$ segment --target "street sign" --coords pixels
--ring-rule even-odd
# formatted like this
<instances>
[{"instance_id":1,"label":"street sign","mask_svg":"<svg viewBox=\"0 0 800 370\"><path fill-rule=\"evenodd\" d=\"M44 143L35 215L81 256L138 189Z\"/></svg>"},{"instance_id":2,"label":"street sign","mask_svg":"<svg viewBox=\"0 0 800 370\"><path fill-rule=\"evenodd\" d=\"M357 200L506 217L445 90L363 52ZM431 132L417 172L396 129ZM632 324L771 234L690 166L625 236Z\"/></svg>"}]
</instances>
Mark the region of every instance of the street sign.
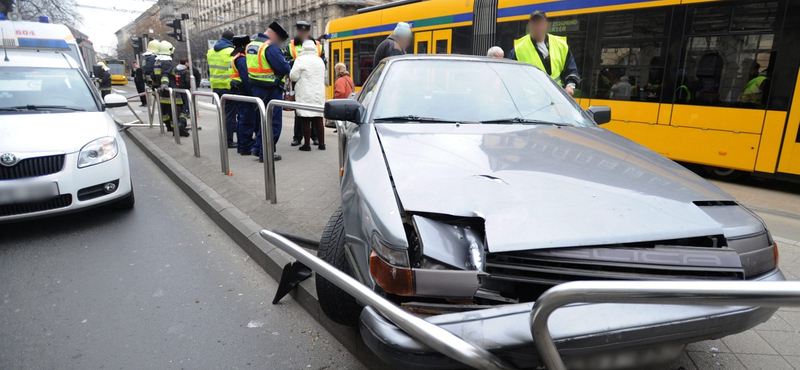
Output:
<instances>
[{"instance_id":1,"label":"street sign","mask_svg":"<svg viewBox=\"0 0 800 370\"><path fill-rule=\"evenodd\" d=\"M210 40L206 41L208 42L208 49L213 49L214 46L217 40Z\"/></svg>"}]
</instances>

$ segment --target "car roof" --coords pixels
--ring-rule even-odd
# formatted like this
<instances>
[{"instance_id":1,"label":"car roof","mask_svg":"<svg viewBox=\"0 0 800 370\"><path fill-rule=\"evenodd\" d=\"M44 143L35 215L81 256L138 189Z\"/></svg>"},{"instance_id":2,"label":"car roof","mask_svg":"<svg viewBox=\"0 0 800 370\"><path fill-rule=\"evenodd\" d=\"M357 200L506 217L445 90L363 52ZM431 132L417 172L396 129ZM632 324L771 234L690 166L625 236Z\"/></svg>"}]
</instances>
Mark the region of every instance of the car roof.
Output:
<instances>
[{"instance_id":1,"label":"car roof","mask_svg":"<svg viewBox=\"0 0 800 370\"><path fill-rule=\"evenodd\" d=\"M458 61L467 61L489 63L522 64L525 64L517 61L505 58L496 58L484 56L465 55L457 54L406 54L399 56L394 56L386 58L381 62L387 64L400 61L417 60L435 60Z\"/></svg>"},{"instance_id":2,"label":"car roof","mask_svg":"<svg viewBox=\"0 0 800 370\"><path fill-rule=\"evenodd\" d=\"M76 69L80 66L70 57L62 52L50 50L22 50L18 49L14 50L10 49L7 51L8 61L4 61L0 56L0 67L36 67L53 68ZM1 48L0 53L4 53Z\"/></svg>"}]
</instances>

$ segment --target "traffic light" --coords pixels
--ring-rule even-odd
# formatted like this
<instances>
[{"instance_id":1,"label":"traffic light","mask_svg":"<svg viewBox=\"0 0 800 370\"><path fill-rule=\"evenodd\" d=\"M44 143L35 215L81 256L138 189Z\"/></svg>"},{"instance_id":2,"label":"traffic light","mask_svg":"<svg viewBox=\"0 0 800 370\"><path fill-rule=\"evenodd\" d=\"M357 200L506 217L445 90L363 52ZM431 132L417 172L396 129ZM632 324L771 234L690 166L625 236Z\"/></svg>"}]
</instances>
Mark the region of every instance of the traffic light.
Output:
<instances>
[{"instance_id":1,"label":"traffic light","mask_svg":"<svg viewBox=\"0 0 800 370\"><path fill-rule=\"evenodd\" d=\"M167 31L167 35L174 38L178 41L185 41L182 31L181 23L181 19L174 19L166 22L167 27L171 27L174 31Z\"/></svg>"},{"instance_id":2,"label":"traffic light","mask_svg":"<svg viewBox=\"0 0 800 370\"><path fill-rule=\"evenodd\" d=\"M135 54L139 54L143 52L143 48L142 46L141 39L138 37L132 37L131 40L132 45L134 53Z\"/></svg>"}]
</instances>

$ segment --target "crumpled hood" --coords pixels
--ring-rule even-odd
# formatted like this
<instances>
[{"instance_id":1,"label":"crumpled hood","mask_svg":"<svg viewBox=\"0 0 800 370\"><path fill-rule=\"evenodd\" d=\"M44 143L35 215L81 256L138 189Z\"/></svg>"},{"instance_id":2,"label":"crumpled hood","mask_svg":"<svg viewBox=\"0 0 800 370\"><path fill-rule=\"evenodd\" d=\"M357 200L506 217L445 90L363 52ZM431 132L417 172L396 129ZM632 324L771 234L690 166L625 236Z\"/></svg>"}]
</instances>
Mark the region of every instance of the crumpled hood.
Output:
<instances>
[{"instance_id":1,"label":"crumpled hood","mask_svg":"<svg viewBox=\"0 0 800 370\"><path fill-rule=\"evenodd\" d=\"M15 154L45 152L59 152L70 153L79 151L84 145L101 137L115 135L110 129L114 124L110 116L104 112L71 112L69 113L40 113L8 114L0 115L0 153L10 152Z\"/></svg>"},{"instance_id":2,"label":"crumpled hood","mask_svg":"<svg viewBox=\"0 0 800 370\"><path fill-rule=\"evenodd\" d=\"M215 51L219 51L225 48L232 47L230 48L234 47L233 42L224 38L221 38L215 43L214 48Z\"/></svg>"},{"instance_id":3,"label":"crumpled hood","mask_svg":"<svg viewBox=\"0 0 800 370\"><path fill-rule=\"evenodd\" d=\"M624 138L601 128L582 128L522 125L495 125L377 124L377 130L402 207L407 211L478 217L485 219L487 247L492 252L636 242L722 234L721 226L692 202L706 200L733 200L730 196L674 162Z\"/></svg>"}]
</instances>

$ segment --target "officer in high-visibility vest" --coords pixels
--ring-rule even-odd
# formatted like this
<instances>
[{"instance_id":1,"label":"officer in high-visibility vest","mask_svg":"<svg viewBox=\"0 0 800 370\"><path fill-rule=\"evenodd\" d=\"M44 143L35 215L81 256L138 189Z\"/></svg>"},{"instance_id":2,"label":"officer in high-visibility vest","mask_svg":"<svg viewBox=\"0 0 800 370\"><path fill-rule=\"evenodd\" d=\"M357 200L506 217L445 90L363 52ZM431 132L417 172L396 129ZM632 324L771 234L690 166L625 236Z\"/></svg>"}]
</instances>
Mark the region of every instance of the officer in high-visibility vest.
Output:
<instances>
[{"instance_id":1,"label":"officer in high-visibility vest","mask_svg":"<svg viewBox=\"0 0 800 370\"><path fill-rule=\"evenodd\" d=\"M306 21L301 20L295 24L296 36L287 43L284 53L285 58L288 60L291 66L301 51L303 42L313 38L311 35L311 25ZM300 145L303 138L301 126L298 122L298 118L295 114L293 141L291 142L291 146L296 146ZM312 125L311 138L314 145L319 145L318 138L318 134L315 125ZM322 45L319 41L315 40L318 56L324 59L324 53Z\"/></svg>"},{"instance_id":2,"label":"officer in high-visibility vest","mask_svg":"<svg viewBox=\"0 0 800 370\"><path fill-rule=\"evenodd\" d=\"M230 93L231 84L232 66L231 64L234 47L232 41L234 34L231 30L226 30L215 44L213 48L208 50L207 55L207 60L209 71L209 78L212 91L220 96ZM236 148L237 145L234 140L234 134L237 130L236 123L236 105L228 103L225 110L227 142L228 148Z\"/></svg>"},{"instance_id":3,"label":"officer in high-visibility vest","mask_svg":"<svg viewBox=\"0 0 800 370\"><path fill-rule=\"evenodd\" d=\"M769 78L766 70L762 73L760 70L760 64L756 62L752 62L749 72L749 79L738 99L739 105L742 107L764 109L764 91L767 90Z\"/></svg>"},{"instance_id":4,"label":"officer in high-visibility vest","mask_svg":"<svg viewBox=\"0 0 800 370\"><path fill-rule=\"evenodd\" d=\"M567 93L573 96L580 78L574 58L570 52L566 37L557 36L547 33L549 23L545 12L538 10L531 14L528 24L529 33L514 42L514 47L508 58L533 65L548 74L557 82L562 85Z\"/></svg>"},{"instance_id":5,"label":"officer in high-visibility vest","mask_svg":"<svg viewBox=\"0 0 800 370\"><path fill-rule=\"evenodd\" d=\"M263 99L265 106L273 99L282 100L283 92L284 77L290 73L291 67L284 57L280 46L289 36L285 29L276 22L272 22L264 33L258 33L255 38L248 45L246 51L247 70L253 96ZM282 128L282 107L274 107L272 125L273 145L277 144ZM256 118L256 140L252 149L253 154L259 156L259 162L263 162L263 150L275 150L275 148L262 148L260 121L259 115L254 114ZM258 109L252 104L248 104L247 109ZM282 156L275 154L274 160L280 160Z\"/></svg>"},{"instance_id":6,"label":"officer in high-visibility vest","mask_svg":"<svg viewBox=\"0 0 800 370\"><path fill-rule=\"evenodd\" d=\"M248 35L238 35L233 37L233 41L234 49L232 57L231 93L244 96L252 96L247 67L246 49L251 40ZM253 110L247 111L246 107L247 103L232 101L229 104L235 104L237 115L237 152L242 155L250 155L254 144L253 139L255 117L252 116ZM246 113L251 114L246 117Z\"/></svg>"}]
</instances>

